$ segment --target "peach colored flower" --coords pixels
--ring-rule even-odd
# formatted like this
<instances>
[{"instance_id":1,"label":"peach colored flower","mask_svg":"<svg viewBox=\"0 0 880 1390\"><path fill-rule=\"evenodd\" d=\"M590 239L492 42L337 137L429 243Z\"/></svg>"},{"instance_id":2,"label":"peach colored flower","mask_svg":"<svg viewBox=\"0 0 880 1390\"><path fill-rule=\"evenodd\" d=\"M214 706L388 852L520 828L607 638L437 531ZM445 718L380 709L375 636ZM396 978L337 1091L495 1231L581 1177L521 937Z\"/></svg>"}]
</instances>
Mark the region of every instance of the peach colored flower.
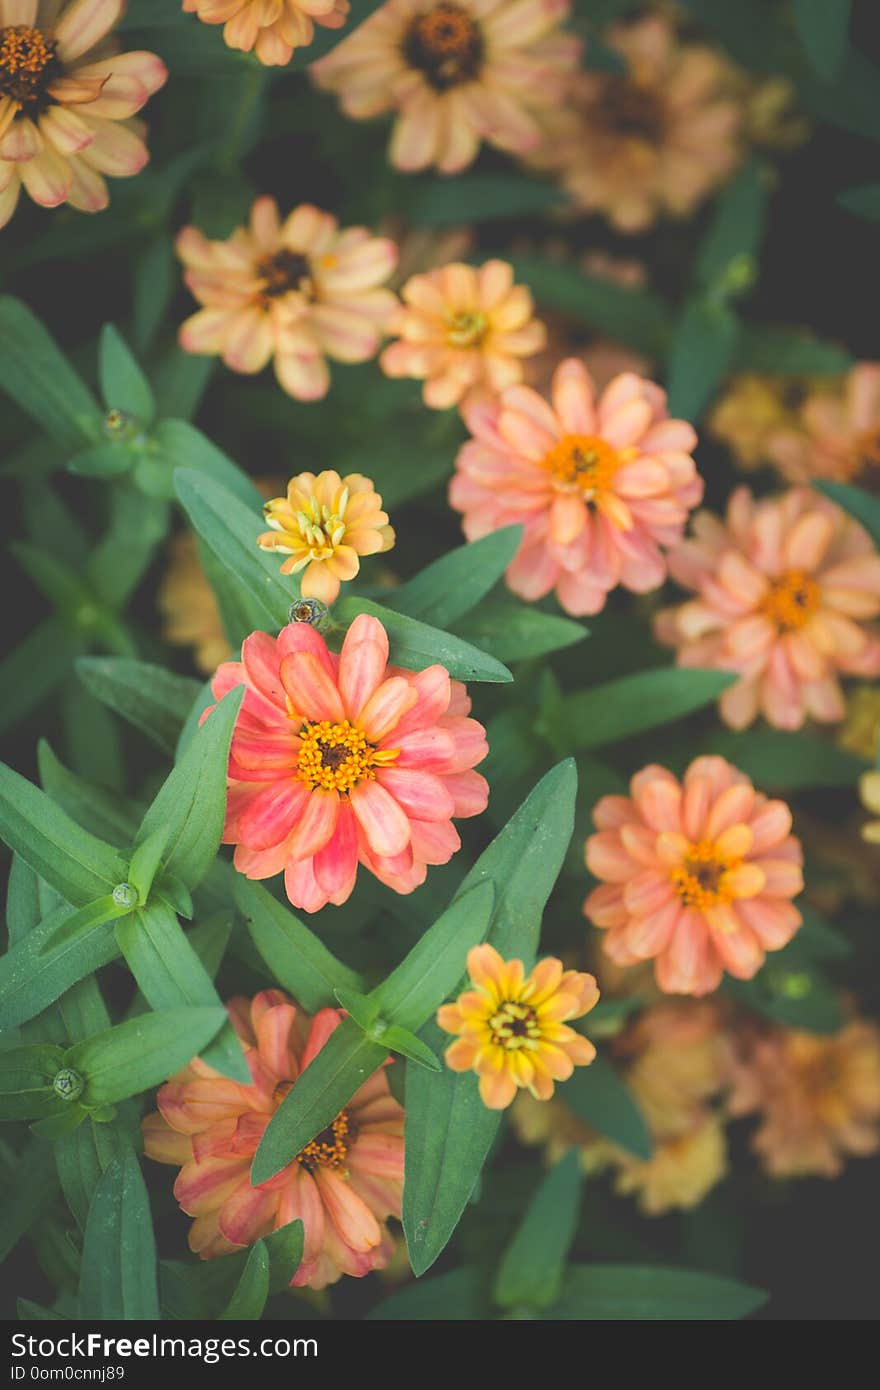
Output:
<instances>
[{"instance_id":1,"label":"peach colored flower","mask_svg":"<svg viewBox=\"0 0 880 1390\"><path fill-rule=\"evenodd\" d=\"M315 24L336 30L344 25L350 9L349 0L183 0L183 11L196 13L199 19L208 24L224 24L223 37L228 47L249 52L254 50L261 63L268 66L281 66L289 64L295 49L312 44Z\"/></svg>"},{"instance_id":2,"label":"peach colored flower","mask_svg":"<svg viewBox=\"0 0 880 1390\"><path fill-rule=\"evenodd\" d=\"M577 64L581 43L575 36L558 31L570 11L570 0L388 0L356 30L310 68L319 87L337 94L344 113L359 120L394 111L396 115L388 153L393 166L410 173L434 165L443 173L457 173L472 163L483 140L509 153L520 154L534 148L541 140L541 118L560 98L561 88Z\"/></svg>"},{"instance_id":3,"label":"peach colored flower","mask_svg":"<svg viewBox=\"0 0 880 1390\"><path fill-rule=\"evenodd\" d=\"M388 634L376 618L360 614L349 628L339 655L330 652L322 636L306 623L292 623L275 638L257 631L244 640L241 661L222 664L211 686L216 699L243 683L247 689L232 740L224 842L235 844L235 868L250 879L265 879L284 871L287 895L294 905L313 913L328 903L343 904L353 891L359 862L394 891L408 894L425 880L428 864L446 864L461 844L451 818L478 815L488 803L486 780L472 769L489 752L482 725L467 717L471 704L464 687L437 664L417 673L388 666Z\"/></svg>"},{"instance_id":4,"label":"peach colored flower","mask_svg":"<svg viewBox=\"0 0 880 1390\"><path fill-rule=\"evenodd\" d=\"M681 783L661 766L649 765L631 778L631 797L604 796L592 812L597 831L586 842L586 866L602 883L587 897L583 910L594 925L607 930L604 951L621 966L654 957L657 983L667 993L704 995L718 988L725 970L737 978L752 979L765 960L765 952L785 946L801 924L801 914L790 900L803 889L801 846L791 833L791 814L786 804L757 793L748 778L721 757L699 757L690 764Z\"/></svg>"},{"instance_id":5,"label":"peach colored flower","mask_svg":"<svg viewBox=\"0 0 880 1390\"><path fill-rule=\"evenodd\" d=\"M615 1043L615 1052L621 1057L630 1059L626 1075L654 1136L663 1139L689 1134L699 1127L705 1117L707 1104L719 1096L726 1083L730 1064L730 1043L726 1018L715 1000L684 999L664 1000L647 1008Z\"/></svg>"},{"instance_id":6,"label":"peach colored flower","mask_svg":"<svg viewBox=\"0 0 880 1390\"><path fill-rule=\"evenodd\" d=\"M745 1044L734 1074L734 1086L729 1102L730 1113L736 1116L758 1112L761 1122L751 1144L769 1173L781 1177L816 1175L833 1178L841 1174L846 1156L874 1154L880 1149L880 1029L874 1023L852 1021L838 1034L828 1037L779 1028L758 1032Z\"/></svg>"},{"instance_id":7,"label":"peach colored flower","mask_svg":"<svg viewBox=\"0 0 880 1390\"><path fill-rule=\"evenodd\" d=\"M690 1210L696 1207L727 1173L727 1148L722 1118L712 1112L704 1114L687 1132L657 1140L651 1158L642 1160L621 1150L616 1165L615 1190L622 1195L635 1194L641 1211L648 1216L662 1215L672 1210Z\"/></svg>"},{"instance_id":8,"label":"peach colored flower","mask_svg":"<svg viewBox=\"0 0 880 1390\"><path fill-rule=\"evenodd\" d=\"M727 446L740 466L746 469L754 469L771 461L771 446L780 434L799 430L797 406L803 395L803 388L798 382L788 379L752 374L744 374L734 378L710 413L707 422L707 431Z\"/></svg>"},{"instance_id":9,"label":"peach colored flower","mask_svg":"<svg viewBox=\"0 0 880 1390\"><path fill-rule=\"evenodd\" d=\"M533 300L526 287L513 284L513 268L506 262L492 259L478 269L458 262L412 277L401 290L403 303L390 318L387 331L400 339L385 348L379 362L389 377L413 377L425 381L423 396L428 407L442 409L473 398L479 390L499 391L523 378L522 359L540 350L545 340L545 327L533 317Z\"/></svg>"},{"instance_id":10,"label":"peach colored flower","mask_svg":"<svg viewBox=\"0 0 880 1390\"><path fill-rule=\"evenodd\" d=\"M150 52L119 53L117 44L108 37L124 10L124 0L0 0L0 229L8 223L16 209L22 187L35 203L51 208L66 202L81 211L96 212L105 208L110 200L104 176L125 177L138 173L149 160L142 123L132 119L168 77L162 60Z\"/></svg>"},{"instance_id":11,"label":"peach colored flower","mask_svg":"<svg viewBox=\"0 0 880 1390\"><path fill-rule=\"evenodd\" d=\"M863 362L856 365L845 378L836 383L820 382L802 403L795 422L777 431L769 441L768 456L787 481L806 484L817 478L856 484L871 491L880 491L880 363Z\"/></svg>"},{"instance_id":12,"label":"peach colored flower","mask_svg":"<svg viewBox=\"0 0 880 1390\"><path fill-rule=\"evenodd\" d=\"M403 1110L390 1093L384 1067L365 1080L333 1122L272 1178L256 1187L250 1183L250 1165L271 1117L343 1017L338 1009L324 1008L312 1018L278 990L269 989L252 999L235 998L228 1005L231 1020L244 1047L253 1080L249 1086L231 1081L198 1058L158 1091L158 1110L142 1121L146 1154L157 1161L181 1167L173 1191L183 1211L195 1218L189 1232L189 1247L204 1260L234 1252L294 1220L303 1220L305 1253L291 1284L319 1289L347 1274L358 1278L386 1265L395 1246L385 1218L400 1218L404 1167Z\"/></svg>"},{"instance_id":13,"label":"peach colored flower","mask_svg":"<svg viewBox=\"0 0 880 1390\"><path fill-rule=\"evenodd\" d=\"M180 326L180 343L187 352L221 356L229 368L242 373L259 373L272 359L279 384L290 395L303 401L326 396L330 381L326 358L344 362L362 362L376 354L386 320L398 301L392 291L382 287L394 268L397 250L391 241L374 236L363 226L340 230L334 216L304 203L282 221L274 199L261 196L253 205L249 224L224 241L210 241L194 226L185 227L177 238L177 251L185 266L185 282L203 307Z\"/></svg>"},{"instance_id":14,"label":"peach colored flower","mask_svg":"<svg viewBox=\"0 0 880 1390\"><path fill-rule=\"evenodd\" d=\"M473 988L460 994L455 1003L442 1006L436 1015L439 1026L457 1037L445 1052L446 1064L456 1072L474 1070L479 1078L479 1094L487 1109L506 1109L520 1088L525 1088L538 1100L546 1101L553 1095L556 1081L568 1080L576 1065L590 1064L597 1054L593 1044L566 1024L588 1013L598 1001L599 992L593 975L565 970L557 958L544 958L526 977L521 959L506 961L487 942L468 951L467 966Z\"/></svg>"},{"instance_id":15,"label":"peach colored flower","mask_svg":"<svg viewBox=\"0 0 880 1390\"><path fill-rule=\"evenodd\" d=\"M685 218L736 168L741 152L738 136L744 113L744 97L734 91L731 66L716 51L697 43L680 43L669 20L654 13L630 23L612 25L603 36L606 43L626 60L626 73L591 71L580 74L565 101L559 102L534 160L540 167L560 169L565 187L584 210L602 212L617 229L629 233L643 232L663 213Z\"/></svg>"},{"instance_id":16,"label":"peach colored flower","mask_svg":"<svg viewBox=\"0 0 880 1390\"><path fill-rule=\"evenodd\" d=\"M394 545L395 535L381 506L382 501L371 480L359 474L350 474L343 478L332 469L316 475L304 472L289 480L286 497L274 498L265 504L264 513L271 530L257 538L260 547L290 556L281 566L282 575L302 573L301 596L317 598L330 605L338 598L341 582L353 579L359 572L361 556L387 551Z\"/></svg>"},{"instance_id":17,"label":"peach colored flower","mask_svg":"<svg viewBox=\"0 0 880 1390\"><path fill-rule=\"evenodd\" d=\"M601 611L609 591L619 584L638 593L658 588L666 576L666 563L661 548L679 544L689 510L701 500L703 485L690 454L697 440L690 424L667 417L664 392L651 382L627 373L616 378L597 401L590 376L581 362L571 358L560 364L553 378L552 407L530 387L512 386L495 401L476 401L462 412L473 438L460 449L449 494L451 505L464 514L463 530L470 541L511 523L525 524L522 546L507 572L507 584L517 595L533 601L554 589L561 606L575 616Z\"/></svg>"},{"instance_id":18,"label":"peach colored flower","mask_svg":"<svg viewBox=\"0 0 880 1390\"><path fill-rule=\"evenodd\" d=\"M799 729L808 716L827 723L843 720L846 710L838 678L839 674L874 676L880 671L880 637L870 621L880 615L880 557L864 529L832 503L805 489L793 489L781 497L756 500L746 488L733 492L724 522L705 511L694 518L694 535L669 556L670 575L698 596L656 616L657 639L677 649L677 665L715 668L740 673L741 679L724 691L719 702L721 716L732 728L746 728L761 712L776 728Z\"/></svg>"}]
</instances>

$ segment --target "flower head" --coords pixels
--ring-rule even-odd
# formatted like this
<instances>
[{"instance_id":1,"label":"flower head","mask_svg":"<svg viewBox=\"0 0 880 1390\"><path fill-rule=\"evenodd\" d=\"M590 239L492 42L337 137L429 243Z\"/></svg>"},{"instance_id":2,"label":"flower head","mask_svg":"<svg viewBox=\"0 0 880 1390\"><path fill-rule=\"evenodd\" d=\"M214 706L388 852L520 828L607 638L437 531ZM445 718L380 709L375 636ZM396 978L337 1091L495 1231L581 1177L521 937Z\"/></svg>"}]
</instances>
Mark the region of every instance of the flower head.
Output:
<instances>
[{"instance_id":1,"label":"flower head","mask_svg":"<svg viewBox=\"0 0 880 1390\"><path fill-rule=\"evenodd\" d=\"M196 227L184 227L177 239L177 251L186 268L185 283L203 307L181 326L180 343L187 352L221 356L229 368L242 373L258 373L273 359L278 381L287 393L303 401L322 398L329 388L328 358L346 362L364 362L377 352L385 322L398 301L392 291L382 287L394 268L397 250L391 240L375 237L363 226L340 230L334 216L304 203L282 221L274 199L261 196L253 205L249 224L224 241L209 241Z\"/></svg>"},{"instance_id":2,"label":"flower head","mask_svg":"<svg viewBox=\"0 0 880 1390\"><path fill-rule=\"evenodd\" d=\"M336 30L344 25L350 9L349 0L273 0L268 4L263 0L183 0L183 11L196 13L203 22L210 24L224 24L223 37L229 48L246 51L254 50L261 63L268 66L281 66L289 64L295 49L312 44L315 24Z\"/></svg>"},{"instance_id":3,"label":"flower head","mask_svg":"<svg viewBox=\"0 0 880 1390\"><path fill-rule=\"evenodd\" d=\"M271 530L257 538L260 547L290 556L280 567L283 574L302 573L301 594L332 604L338 596L341 582L353 579L360 570L360 556L387 551L394 545L395 535L381 506L381 498L370 479L354 473L342 478L336 471L328 470L319 474L303 473L289 480L286 497L274 498L265 504L264 511Z\"/></svg>"},{"instance_id":4,"label":"flower head","mask_svg":"<svg viewBox=\"0 0 880 1390\"><path fill-rule=\"evenodd\" d=\"M752 1141L768 1172L781 1177L815 1175L835 1178L841 1172L846 1156L874 1154L880 1147L880 1028L870 1022L852 1021L838 1035L824 1036L779 1028L755 1033L744 1045L734 1075L734 1086L728 1106L734 1116L758 1112L761 1121Z\"/></svg>"},{"instance_id":5,"label":"flower head","mask_svg":"<svg viewBox=\"0 0 880 1390\"><path fill-rule=\"evenodd\" d=\"M396 310L388 324L388 332L400 339L384 349L379 363L390 377L413 377L424 381L424 403L434 408L446 408L472 397L480 390L499 391L523 378L523 358L538 351L545 342L544 325L533 318L533 300L526 287L513 284L513 269L507 262L491 260L478 269L458 262L412 277L402 288L403 305Z\"/></svg>"},{"instance_id":6,"label":"flower head","mask_svg":"<svg viewBox=\"0 0 880 1390\"><path fill-rule=\"evenodd\" d=\"M253 1079L249 1085L231 1081L198 1058L158 1091L158 1110L143 1121L146 1155L181 1168L173 1192L182 1209L195 1218L189 1234L190 1248L205 1260L236 1251L297 1218L304 1223L304 1253L292 1284L321 1289L346 1274L359 1277L386 1265L394 1247L384 1218L400 1218L404 1165L403 1110L390 1093L384 1067L367 1078L329 1127L306 1145L280 1172L258 1187L250 1183L250 1165L269 1121L306 1066L317 1055L342 1018L338 1010L325 1008L312 1018L278 990L266 990L251 1000L233 999L227 1008L243 1047Z\"/></svg>"},{"instance_id":7,"label":"flower head","mask_svg":"<svg viewBox=\"0 0 880 1390\"><path fill-rule=\"evenodd\" d=\"M580 1018L594 1007L600 995L593 975L565 970L557 958L545 958L525 977L522 960L504 961L492 945L482 944L468 952L467 966L473 988L462 993L455 1003L442 1006L436 1017L441 1028L458 1036L445 1052L446 1064L456 1072L474 1070L479 1077L479 1092L484 1104L491 1109L503 1109L510 1105L518 1089L527 1088L536 1099L547 1100L553 1095L555 1081L567 1080L576 1065L586 1065L596 1057L594 1044L567 1026L568 1020Z\"/></svg>"},{"instance_id":8,"label":"flower head","mask_svg":"<svg viewBox=\"0 0 880 1390\"><path fill-rule=\"evenodd\" d=\"M594 807L595 832L586 842L586 866L602 883L588 896L583 911L596 926L606 930L604 950L619 966L654 958L657 983L667 993L704 995L718 988L725 970L738 978L751 979L764 962L766 951L784 947L801 924L801 915L790 900L803 889L801 844L790 834L792 816L786 804L757 793L748 778L721 757L699 757L690 764L681 783L667 769L651 764L632 777L629 796L605 796Z\"/></svg>"},{"instance_id":9,"label":"flower head","mask_svg":"<svg viewBox=\"0 0 880 1390\"><path fill-rule=\"evenodd\" d=\"M720 1182L727 1172L727 1148L722 1118L708 1111L688 1131L656 1141L653 1154L648 1160L621 1153L616 1164L615 1190L623 1195L635 1194L641 1211L648 1216L662 1215L671 1210L692 1210Z\"/></svg>"},{"instance_id":10,"label":"flower head","mask_svg":"<svg viewBox=\"0 0 880 1390\"><path fill-rule=\"evenodd\" d=\"M865 530L831 502L805 489L793 489L781 497L757 500L742 487L731 496L725 522L704 511L694 519L694 535L669 556L669 571L679 584L695 592L696 598L659 614L655 629L660 640L677 648L677 664L735 671L742 677L722 694L718 705L723 720L735 729L749 726L760 712L776 727L797 730L808 716L827 723L843 720L846 709L838 677L842 674L874 676L880 671L880 639L870 621L880 615L880 558Z\"/></svg>"},{"instance_id":11,"label":"flower head","mask_svg":"<svg viewBox=\"0 0 880 1390\"><path fill-rule=\"evenodd\" d=\"M168 76L162 60L150 52L119 53L108 35L122 14L125 0L0 0L0 227L6 225L16 209L22 186L35 203L51 208L67 202L81 211L98 212L109 202L104 174L122 178L138 173L149 160L141 123L132 119Z\"/></svg>"},{"instance_id":12,"label":"flower head","mask_svg":"<svg viewBox=\"0 0 880 1390\"><path fill-rule=\"evenodd\" d=\"M344 903L352 892L359 862L398 893L409 893L425 880L428 865L446 863L461 845L451 818L473 816L485 809L489 792L484 778L471 769L488 754L483 726L467 716L471 705L464 687L437 664L417 673L388 666L388 636L377 618L361 614L349 628L339 655L330 652L322 636L306 623L291 623L275 638L257 631L244 640L241 662L224 662L211 685L216 699L243 683L246 692L232 739L224 841L236 845L234 867L251 879L265 879L284 871L287 895L293 904L312 913L328 903Z\"/></svg>"},{"instance_id":13,"label":"flower head","mask_svg":"<svg viewBox=\"0 0 880 1390\"><path fill-rule=\"evenodd\" d=\"M834 382L820 381L803 401L794 421L776 431L769 444L768 456L786 480L795 483L808 483L817 478L856 484L870 491L880 491L880 362L862 362L853 367L846 377Z\"/></svg>"},{"instance_id":14,"label":"flower head","mask_svg":"<svg viewBox=\"0 0 880 1390\"><path fill-rule=\"evenodd\" d=\"M389 152L392 165L409 173L435 165L443 173L457 173L473 162L483 140L515 155L532 149L541 141L541 117L560 97L560 86L575 68L581 42L557 28L570 9L568 0L388 0L357 29L310 70L319 87L337 93L344 113L359 120L396 111Z\"/></svg>"},{"instance_id":15,"label":"flower head","mask_svg":"<svg viewBox=\"0 0 880 1390\"><path fill-rule=\"evenodd\" d=\"M743 374L733 379L709 415L707 426L709 433L727 445L742 469L754 469L772 460L775 441L782 435L800 429L796 408L803 393L803 386L795 380L753 374Z\"/></svg>"},{"instance_id":16,"label":"flower head","mask_svg":"<svg viewBox=\"0 0 880 1390\"><path fill-rule=\"evenodd\" d=\"M449 495L452 506L464 514L464 532L471 541L509 524L523 523L525 532L520 550L506 573L510 589L531 601L555 589L560 604L573 616L601 611L609 591L619 584L639 593L659 587L667 572L662 548L679 544L690 508L701 500L703 485L690 454L697 440L690 424L668 418L662 389L631 373L622 374L596 399L590 376L581 362L569 358L559 366L553 378L552 405L530 387L510 386L496 402L480 401L464 409L465 419L473 437L460 451Z\"/></svg>"}]
</instances>

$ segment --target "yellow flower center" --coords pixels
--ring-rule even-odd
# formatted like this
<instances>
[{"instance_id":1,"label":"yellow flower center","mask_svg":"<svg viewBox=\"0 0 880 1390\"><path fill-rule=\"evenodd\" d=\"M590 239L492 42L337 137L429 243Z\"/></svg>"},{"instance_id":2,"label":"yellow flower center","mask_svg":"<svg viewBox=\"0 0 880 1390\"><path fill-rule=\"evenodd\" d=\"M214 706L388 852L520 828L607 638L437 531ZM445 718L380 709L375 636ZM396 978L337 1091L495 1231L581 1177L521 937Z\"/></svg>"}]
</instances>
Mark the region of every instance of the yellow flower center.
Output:
<instances>
[{"instance_id":1,"label":"yellow flower center","mask_svg":"<svg viewBox=\"0 0 880 1390\"><path fill-rule=\"evenodd\" d=\"M296 1161L311 1172L317 1167L329 1167L337 1170L344 1169L349 1149L356 1139L356 1132L352 1120L345 1110L342 1110L331 1124L305 1146L296 1156Z\"/></svg>"},{"instance_id":2,"label":"yellow flower center","mask_svg":"<svg viewBox=\"0 0 880 1390\"><path fill-rule=\"evenodd\" d=\"M309 559L322 560L331 557L337 548L344 540L346 532L345 516L349 498L348 489L344 487L333 511L314 497L309 500L308 509L295 512L295 523L301 542L308 546L309 554L298 568L303 568ZM291 524L286 499L280 497L265 504L264 515L270 524L280 523L280 530L290 530Z\"/></svg>"},{"instance_id":3,"label":"yellow flower center","mask_svg":"<svg viewBox=\"0 0 880 1390\"><path fill-rule=\"evenodd\" d=\"M301 254L282 247L278 252L264 257L257 263L256 270L262 282L260 293L265 301L280 297L292 291L297 291L311 299L314 295L311 266L308 258Z\"/></svg>"},{"instance_id":4,"label":"yellow flower center","mask_svg":"<svg viewBox=\"0 0 880 1390\"><path fill-rule=\"evenodd\" d=\"M492 1042L508 1051L524 1048L531 1050L538 1050L541 1040L541 1029L536 1013L531 1007L516 1000L507 999L501 1002L494 1014L488 1019Z\"/></svg>"},{"instance_id":5,"label":"yellow flower center","mask_svg":"<svg viewBox=\"0 0 880 1390\"><path fill-rule=\"evenodd\" d=\"M375 780L375 768L394 761L399 755L399 749L379 749L370 743L362 731L345 719L340 724L327 721L304 723L300 731L301 744L296 776L310 788L347 793L362 780Z\"/></svg>"},{"instance_id":6,"label":"yellow flower center","mask_svg":"<svg viewBox=\"0 0 880 1390\"><path fill-rule=\"evenodd\" d=\"M728 870L738 867L742 860L722 854L713 842L701 841L691 845L683 862L672 871L672 880L684 906L701 910L730 902L734 895L725 881Z\"/></svg>"},{"instance_id":7,"label":"yellow flower center","mask_svg":"<svg viewBox=\"0 0 880 1390\"><path fill-rule=\"evenodd\" d=\"M587 435L566 435L556 443L543 460L543 464L564 491L582 491L586 500L590 500L598 493L610 490L616 471L633 451L629 450L618 451L600 437Z\"/></svg>"},{"instance_id":8,"label":"yellow flower center","mask_svg":"<svg viewBox=\"0 0 880 1390\"><path fill-rule=\"evenodd\" d=\"M818 608L820 600L820 586L803 570L791 570L774 583L761 606L764 613L783 630L788 631L800 629Z\"/></svg>"},{"instance_id":9,"label":"yellow flower center","mask_svg":"<svg viewBox=\"0 0 880 1390\"><path fill-rule=\"evenodd\" d=\"M477 346L484 338L489 326L488 316L480 312L459 312L449 317L446 336L448 344L457 348L465 348Z\"/></svg>"},{"instance_id":10,"label":"yellow flower center","mask_svg":"<svg viewBox=\"0 0 880 1390\"><path fill-rule=\"evenodd\" d=\"M33 104L40 98L60 66L56 57L56 40L48 39L39 29L20 25L0 29L0 95L12 98L21 105Z\"/></svg>"},{"instance_id":11,"label":"yellow flower center","mask_svg":"<svg viewBox=\"0 0 880 1390\"><path fill-rule=\"evenodd\" d=\"M412 21L405 34L402 45L403 55L410 66L421 72L430 86L439 92L474 79L482 66L485 46L481 28L464 9L454 3L441 3Z\"/></svg>"}]
</instances>

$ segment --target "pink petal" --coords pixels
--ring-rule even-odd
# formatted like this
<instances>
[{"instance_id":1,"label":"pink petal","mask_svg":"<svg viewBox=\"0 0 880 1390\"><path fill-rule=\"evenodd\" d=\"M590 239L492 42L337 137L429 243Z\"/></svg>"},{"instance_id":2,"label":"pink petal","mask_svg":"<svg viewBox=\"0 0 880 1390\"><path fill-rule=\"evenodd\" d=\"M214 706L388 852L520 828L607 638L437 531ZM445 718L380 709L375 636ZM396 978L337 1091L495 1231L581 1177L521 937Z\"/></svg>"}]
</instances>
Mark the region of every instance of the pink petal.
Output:
<instances>
[{"instance_id":1,"label":"pink petal","mask_svg":"<svg viewBox=\"0 0 880 1390\"><path fill-rule=\"evenodd\" d=\"M351 806L373 852L381 857L393 857L404 852L410 841L410 826L407 816L394 798L376 782L363 781L353 788L350 794Z\"/></svg>"},{"instance_id":2,"label":"pink petal","mask_svg":"<svg viewBox=\"0 0 880 1390\"><path fill-rule=\"evenodd\" d=\"M345 717L345 709L337 687L324 666L316 656L309 652L299 652L282 659L280 671L282 682L297 714L309 720L320 721L341 722Z\"/></svg>"}]
</instances>

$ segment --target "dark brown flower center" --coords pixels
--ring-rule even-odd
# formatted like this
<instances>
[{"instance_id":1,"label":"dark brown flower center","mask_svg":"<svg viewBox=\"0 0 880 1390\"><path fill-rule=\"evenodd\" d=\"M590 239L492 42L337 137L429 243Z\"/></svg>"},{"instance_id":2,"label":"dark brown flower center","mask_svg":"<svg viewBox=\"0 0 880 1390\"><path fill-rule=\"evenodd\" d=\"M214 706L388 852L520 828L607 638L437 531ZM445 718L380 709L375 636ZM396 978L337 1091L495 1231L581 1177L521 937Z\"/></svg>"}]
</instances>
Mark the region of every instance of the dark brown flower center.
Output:
<instances>
[{"instance_id":1,"label":"dark brown flower center","mask_svg":"<svg viewBox=\"0 0 880 1390\"><path fill-rule=\"evenodd\" d=\"M305 256L285 248L272 255L264 257L257 265L257 272L263 282L262 293L265 298L279 297L291 291L298 291L310 297L313 293L312 274L310 263Z\"/></svg>"},{"instance_id":2,"label":"dark brown flower center","mask_svg":"<svg viewBox=\"0 0 880 1390\"><path fill-rule=\"evenodd\" d=\"M357 1138L357 1132L351 1117L346 1110L342 1110L331 1124L305 1146L296 1156L296 1161L311 1172L317 1167L330 1167L337 1170L345 1168L348 1151Z\"/></svg>"},{"instance_id":3,"label":"dark brown flower center","mask_svg":"<svg viewBox=\"0 0 880 1390\"><path fill-rule=\"evenodd\" d=\"M47 37L38 29L22 25L0 28L0 95L11 98L25 108L38 104L49 85L60 74L61 66L56 56L56 41Z\"/></svg>"},{"instance_id":4,"label":"dark brown flower center","mask_svg":"<svg viewBox=\"0 0 880 1390\"><path fill-rule=\"evenodd\" d=\"M635 82L629 77L618 74L606 74L603 79L596 105L596 112L603 126L618 136L640 139L656 145L662 139L664 124L664 108L659 94Z\"/></svg>"},{"instance_id":5,"label":"dark brown flower center","mask_svg":"<svg viewBox=\"0 0 880 1390\"><path fill-rule=\"evenodd\" d=\"M438 91L443 91L474 79L479 73L484 57L484 41L480 27L463 9L453 3L441 3L425 14L414 19L407 29L403 43L403 54L410 66L423 73L428 83Z\"/></svg>"}]
</instances>

